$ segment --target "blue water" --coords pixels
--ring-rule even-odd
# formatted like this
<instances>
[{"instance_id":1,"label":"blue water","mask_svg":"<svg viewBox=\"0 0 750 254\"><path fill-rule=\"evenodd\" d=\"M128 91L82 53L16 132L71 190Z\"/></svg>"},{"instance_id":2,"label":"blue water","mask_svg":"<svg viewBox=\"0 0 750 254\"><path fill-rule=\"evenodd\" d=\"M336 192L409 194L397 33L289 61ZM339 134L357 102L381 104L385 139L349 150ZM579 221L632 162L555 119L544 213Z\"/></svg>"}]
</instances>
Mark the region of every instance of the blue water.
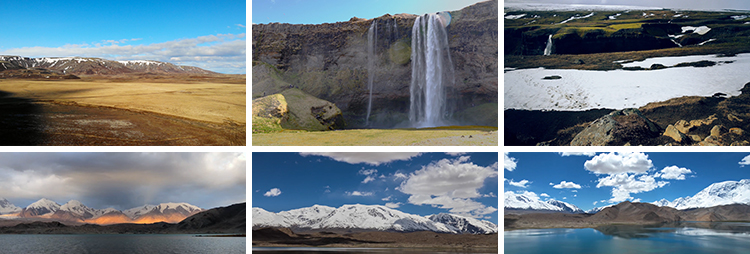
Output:
<instances>
[{"instance_id":1,"label":"blue water","mask_svg":"<svg viewBox=\"0 0 750 254\"><path fill-rule=\"evenodd\" d=\"M78 254L99 253L117 254L122 253L152 253L156 254L167 253L193 254L204 253L246 253L246 237L196 237L192 235L172 235L160 234L148 235L144 234L136 235L98 235L94 234L86 235L0 235L0 253L22 253L27 254L36 253L40 254L53 253L74 253Z\"/></svg>"},{"instance_id":2,"label":"blue water","mask_svg":"<svg viewBox=\"0 0 750 254\"><path fill-rule=\"evenodd\" d=\"M750 223L684 223L675 225L666 225L658 227L628 226L610 226L593 229L535 229L508 231L504 233L504 250L506 254L519 253L661 253L687 253L692 254L715 253L727 254L740 253L750 253Z\"/></svg>"}]
</instances>

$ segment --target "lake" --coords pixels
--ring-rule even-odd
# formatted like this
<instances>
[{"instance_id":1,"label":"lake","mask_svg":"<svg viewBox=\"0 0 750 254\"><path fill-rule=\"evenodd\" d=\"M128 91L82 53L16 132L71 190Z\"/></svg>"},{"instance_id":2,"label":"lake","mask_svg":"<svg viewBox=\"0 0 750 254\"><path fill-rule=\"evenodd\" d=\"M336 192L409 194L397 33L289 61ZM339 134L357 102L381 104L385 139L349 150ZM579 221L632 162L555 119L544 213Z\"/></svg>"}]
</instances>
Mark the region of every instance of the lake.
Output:
<instances>
[{"instance_id":1,"label":"lake","mask_svg":"<svg viewBox=\"0 0 750 254\"><path fill-rule=\"evenodd\" d=\"M50 253L109 253L113 254L120 253L184 253L189 254L196 253L246 253L246 237L197 237L191 234L122 234L112 235L100 234L78 235L16 235L10 234L6 235L0 234L0 253L37 253L41 254Z\"/></svg>"},{"instance_id":2,"label":"lake","mask_svg":"<svg viewBox=\"0 0 750 254\"><path fill-rule=\"evenodd\" d=\"M604 226L594 229L590 228L582 229L536 229L505 231L504 236L504 249L506 254L519 253L688 253L692 254L713 253L731 254L736 253L747 253L750 248L750 223L720 223L698 222L687 222L683 223L655 226L640 226L626 225Z\"/></svg>"}]
</instances>

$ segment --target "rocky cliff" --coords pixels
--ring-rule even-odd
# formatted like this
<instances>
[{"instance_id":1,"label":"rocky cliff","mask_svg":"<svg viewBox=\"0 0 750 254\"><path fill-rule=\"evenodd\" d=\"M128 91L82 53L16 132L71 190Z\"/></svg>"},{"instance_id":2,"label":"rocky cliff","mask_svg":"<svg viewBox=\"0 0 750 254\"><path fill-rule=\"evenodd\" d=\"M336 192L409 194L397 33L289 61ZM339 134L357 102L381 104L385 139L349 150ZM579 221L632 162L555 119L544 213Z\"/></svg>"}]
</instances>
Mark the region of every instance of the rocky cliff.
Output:
<instances>
[{"instance_id":1,"label":"rocky cliff","mask_svg":"<svg viewBox=\"0 0 750 254\"><path fill-rule=\"evenodd\" d=\"M378 127L391 127L408 119L411 73L411 32L416 16L409 14L386 15L369 20L354 18L347 22L329 23L316 25L270 24L254 24L252 29L253 65L253 98L274 94L289 88L298 88L318 98L333 102L341 111L350 128L364 125L368 102L368 75L373 75L372 115L370 119ZM462 116L463 112L487 103L497 103L498 93L498 49L497 1L493 0L476 4L450 13L453 19L447 28L451 59L455 70L455 85L447 88L448 104L454 119L467 119ZM375 42L375 53L374 71L368 73L367 63L368 29L376 22L378 38ZM496 112L493 119L476 119L470 123L455 121L459 124L497 125ZM471 114L491 114L473 110Z\"/></svg>"}]
</instances>

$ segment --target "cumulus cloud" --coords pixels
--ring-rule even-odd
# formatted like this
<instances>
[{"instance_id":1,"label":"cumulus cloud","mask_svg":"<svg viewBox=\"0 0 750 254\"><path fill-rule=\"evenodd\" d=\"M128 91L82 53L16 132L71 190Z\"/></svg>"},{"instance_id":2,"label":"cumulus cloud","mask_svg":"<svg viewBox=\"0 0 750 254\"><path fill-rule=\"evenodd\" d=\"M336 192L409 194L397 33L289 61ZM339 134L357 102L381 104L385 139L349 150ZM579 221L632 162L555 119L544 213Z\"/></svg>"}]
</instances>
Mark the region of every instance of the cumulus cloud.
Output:
<instances>
[{"instance_id":1,"label":"cumulus cloud","mask_svg":"<svg viewBox=\"0 0 750 254\"><path fill-rule=\"evenodd\" d=\"M445 153L451 156L458 156L463 155L468 153L465 152L447 152Z\"/></svg>"},{"instance_id":2,"label":"cumulus cloud","mask_svg":"<svg viewBox=\"0 0 750 254\"><path fill-rule=\"evenodd\" d=\"M367 183L375 180L375 178L371 176L367 176L361 183Z\"/></svg>"},{"instance_id":3,"label":"cumulus cloud","mask_svg":"<svg viewBox=\"0 0 750 254\"><path fill-rule=\"evenodd\" d=\"M507 152L505 152L504 155L504 169L509 171L513 171L516 168L517 164L517 160L514 158L513 157L509 157Z\"/></svg>"},{"instance_id":4,"label":"cumulus cloud","mask_svg":"<svg viewBox=\"0 0 750 254\"><path fill-rule=\"evenodd\" d=\"M405 179L409 177L402 173L395 173L394 176L395 179Z\"/></svg>"},{"instance_id":5,"label":"cumulus cloud","mask_svg":"<svg viewBox=\"0 0 750 254\"><path fill-rule=\"evenodd\" d=\"M392 196L388 196L388 197L383 198L380 200L385 201L390 201L392 198Z\"/></svg>"},{"instance_id":6,"label":"cumulus cloud","mask_svg":"<svg viewBox=\"0 0 750 254\"><path fill-rule=\"evenodd\" d=\"M650 170L653 166L652 162L645 153L602 153L585 162L583 167L587 170L597 174L607 174L630 173L644 173Z\"/></svg>"},{"instance_id":7,"label":"cumulus cloud","mask_svg":"<svg viewBox=\"0 0 750 254\"><path fill-rule=\"evenodd\" d=\"M392 208L396 208L401 207L399 206L403 203L399 202L396 203L388 202L384 205L387 207Z\"/></svg>"},{"instance_id":8,"label":"cumulus cloud","mask_svg":"<svg viewBox=\"0 0 750 254\"><path fill-rule=\"evenodd\" d=\"M684 180L685 180L685 175L693 173L691 170L673 165L674 166L670 166L666 167L660 171L660 173L655 174L655 177L659 177L663 179Z\"/></svg>"},{"instance_id":9,"label":"cumulus cloud","mask_svg":"<svg viewBox=\"0 0 750 254\"><path fill-rule=\"evenodd\" d=\"M585 156L592 157L596 155L596 152L559 152L560 155L564 157L569 156Z\"/></svg>"},{"instance_id":10,"label":"cumulus cloud","mask_svg":"<svg viewBox=\"0 0 750 254\"><path fill-rule=\"evenodd\" d=\"M444 209L448 209L453 213L469 216L478 217L498 211L494 208L471 199L483 197L477 190L483 186L486 179L499 176L497 170L489 166L483 167L470 162L468 155L453 159L443 159L429 164L414 172L409 174L408 179L399 186L399 191L411 195L408 199L409 203L417 205L430 205Z\"/></svg>"},{"instance_id":11,"label":"cumulus cloud","mask_svg":"<svg viewBox=\"0 0 750 254\"><path fill-rule=\"evenodd\" d=\"M378 172L376 169L366 169L368 170L363 169L358 172L358 173L364 175L368 176L371 175L372 175Z\"/></svg>"},{"instance_id":12,"label":"cumulus cloud","mask_svg":"<svg viewBox=\"0 0 750 254\"><path fill-rule=\"evenodd\" d=\"M742 168L743 167L746 165L750 165L750 155L747 155L747 156L743 158L740 162L738 162L739 166L740 164Z\"/></svg>"},{"instance_id":13,"label":"cumulus cloud","mask_svg":"<svg viewBox=\"0 0 750 254\"><path fill-rule=\"evenodd\" d=\"M187 38L164 42L138 45L123 45L127 42L141 40L141 38L113 40L104 40L95 43L73 44L64 45L59 47L28 47L7 49L0 51L0 55L16 55L32 57L71 57L75 56L84 57L96 57L113 60L153 60L174 63L172 64L194 66L222 73L246 73L246 33L239 34L221 34L201 36L194 38Z\"/></svg>"},{"instance_id":14,"label":"cumulus cloud","mask_svg":"<svg viewBox=\"0 0 750 254\"><path fill-rule=\"evenodd\" d=\"M541 197L551 197L547 194L545 193L540 194Z\"/></svg>"},{"instance_id":15,"label":"cumulus cloud","mask_svg":"<svg viewBox=\"0 0 750 254\"><path fill-rule=\"evenodd\" d=\"M665 181L656 181L653 175L644 175L636 176L635 174L621 173L617 174L612 174L598 180L597 188L602 187L614 187L612 191L612 197L609 202L620 202L633 198L629 195L632 193L637 193L650 191L664 186L669 183Z\"/></svg>"},{"instance_id":16,"label":"cumulus cloud","mask_svg":"<svg viewBox=\"0 0 750 254\"><path fill-rule=\"evenodd\" d=\"M348 192L347 190L346 195L351 196L371 196L374 194L371 192L362 192L358 191Z\"/></svg>"},{"instance_id":17,"label":"cumulus cloud","mask_svg":"<svg viewBox=\"0 0 750 254\"><path fill-rule=\"evenodd\" d=\"M525 179L517 182L515 182L511 179L512 180L507 180L510 185L518 187L524 188L528 187L527 184L532 183L530 181L526 180Z\"/></svg>"},{"instance_id":18,"label":"cumulus cloud","mask_svg":"<svg viewBox=\"0 0 750 254\"><path fill-rule=\"evenodd\" d=\"M549 185L553 185L553 188L560 189L567 188L580 189L581 187L580 185L576 184L573 182L562 181L558 184L549 183L551 184Z\"/></svg>"},{"instance_id":19,"label":"cumulus cloud","mask_svg":"<svg viewBox=\"0 0 750 254\"><path fill-rule=\"evenodd\" d=\"M396 153L376 152L370 153L348 152L320 152L316 153L299 153L303 156L323 156L328 157L334 160L354 164L364 163L375 166L382 164L400 160L408 160L421 154L422 153Z\"/></svg>"},{"instance_id":20,"label":"cumulus cloud","mask_svg":"<svg viewBox=\"0 0 750 254\"><path fill-rule=\"evenodd\" d=\"M23 202L32 202L44 197L60 202L76 199L91 207L99 209L110 207L118 209L126 209L147 204L155 204L167 202L187 202L205 208L227 205L233 203L245 201L246 157L241 153L0 153L0 189L4 198L20 200L19 205Z\"/></svg>"},{"instance_id":21,"label":"cumulus cloud","mask_svg":"<svg viewBox=\"0 0 750 254\"><path fill-rule=\"evenodd\" d=\"M264 194L264 196L269 197L275 197L280 195L281 193L280 189L278 188L272 188Z\"/></svg>"}]
</instances>

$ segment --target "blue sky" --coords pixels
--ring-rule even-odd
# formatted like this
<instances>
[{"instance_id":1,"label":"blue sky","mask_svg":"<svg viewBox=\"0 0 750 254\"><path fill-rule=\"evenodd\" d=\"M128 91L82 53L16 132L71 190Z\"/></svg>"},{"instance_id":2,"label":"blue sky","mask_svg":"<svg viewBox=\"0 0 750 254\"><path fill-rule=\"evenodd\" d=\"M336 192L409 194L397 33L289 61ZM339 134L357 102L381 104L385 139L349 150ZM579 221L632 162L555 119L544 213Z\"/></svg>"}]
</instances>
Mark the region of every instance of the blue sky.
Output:
<instances>
[{"instance_id":1,"label":"blue sky","mask_svg":"<svg viewBox=\"0 0 750 254\"><path fill-rule=\"evenodd\" d=\"M428 13L459 10L465 7L483 1L481 0L383 0L374 1L352 0L254 0L252 4L252 22L258 24L265 24L274 22L296 24L312 24L331 23L347 21L354 17L369 19L388 14L396 14L405 13L418 15Z\"/></svg>"},{"instance_id":2,"label":"blue sky","mask_svg":"<svg viewBox=\"0 0 750 254\"><path fill-rule=\"evenodd\" d=\"M79 1L0 1L0 10L4 10L2 33L0 40L0 55L18 55L30 57L55 56L74 56L97 57L116 60L153 60L169 62L181 65L191 65L223 73L245 73L245 63L246 5L245 1L230 0L204 1L148 1L144 0L122 1L104 1L83 0Z\"/></svg>"},{"instance_id":3,"label":"blue sky","mask_svg":"<svg viewBox=\"0 0 750 254\"><path fill-rule=\"evenodd\" d=\"M679 197L692 196L713 183L731 180L735 181L750 178L750 167L742 164L750 164L750 157L742 162L749 153L604 153L564 156L558 153L507 153L504 159L504 191L522 192L527 191L533 192L543 199L552 198L573 204L584 210L616 203L626 200L646 202L653 202L664 198L671 201ZM550 197L543 197L543 192Z\"/></svg>"},{"instance_id":4,"label":"blue sky","mask_svg":"<svg viewBox=\"0 0 750 254\"><path fill-rule=\"evenodd\" d=\"M272 212L277 212L311 206L316 204L337 207L348 204L385 205L410 214L428 215L439 213L455 213L485 219L497 224L498 220L498 153L472 153L451 155L444 153L333 153L311 154L287 153L261 153L252 153L252 207L259 207Z\"/></svg>"}]
</instances>

